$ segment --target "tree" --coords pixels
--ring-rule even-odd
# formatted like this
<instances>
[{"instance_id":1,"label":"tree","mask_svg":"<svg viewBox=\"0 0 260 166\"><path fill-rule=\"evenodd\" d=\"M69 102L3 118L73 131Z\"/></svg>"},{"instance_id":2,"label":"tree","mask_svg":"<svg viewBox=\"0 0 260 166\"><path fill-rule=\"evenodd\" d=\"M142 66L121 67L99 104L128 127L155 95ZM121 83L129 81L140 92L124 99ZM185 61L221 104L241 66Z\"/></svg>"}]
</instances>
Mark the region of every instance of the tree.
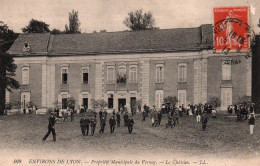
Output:
<instances>
[{"instance_id":1,"label":"tree","mask_svg":"<svg viewBox=\"0 0 260 166\"><path fill-rule=\"evenodd\" d=\"M165 104L167 103L173 106L175 106L177 104L178 100L176 96L168 96L163 99Z\"/></svg>"},{"instance_id":2,"label":"tree","mask_svg":"<svg viewBox=\"0 0 260 166\"><path fill-rule=\"evenodd\" d=\"M27 26L23 28L22 29L23 32L26 33L39 33L50 32L49 27L49 25L44 22L33 19L31 19L31 20L28 25L29 26Z\"/></svg>"},{"instance_id":3,"label":"tree","mask_svg":"<svg viewBox=\"0 0 260 166\"><path fill-rule=\"evenodd\" d=\"M95 109L99 107L99 103L98 100L91 99L91 103L92 107L94 110L95 111L97 110Z\"/></svg>"},{"instance_id":4,"label":"tree","mask_svg":"<svg viewBox=\"0 0 260 166\"><path fill-rule=\"evenodd\" d=\"M154 27L155 23L155 21L151 12L150 11L146 13L143 14L143 10L141 9L138 10L129 12L128 15L128 16L124 21L123 23L129 28L134 31L139 30L145 30L154 29L158 29L158 27Z\"/></svg>"},{"instance_id":5,"label":"tree","mask_svg":"<svg viewBox=\"0 0 260 166\"><path fill-rule=\"evenodd\" d=\"M98 99L98 104L101 109L103 110L108 104L104 99L100 99L99 101Z\"/></svg>"},{"instance_id":6,"label":"tree","mask_svg":"<svg viewBox=\"0 0 260 166\"><path fill-rule=\"evenodd\" d=\"M213 108L216 108L221 106L221 102L219 98L215 96L214 96L210 98L208 102Z\"/></svg>"},{"instance_id":7,"label":"tree","mask_svg":"<svg viewBox=\"0 0 260 166\"><path fill-rule=\"evenodd\" d=\"M53 29L51 32L51 34L55 35L59 34L63 34L65 32L58 30L60 29Z\"/></svg>"},{"instance_id":8,"label":"tree","mask_svg":"<svg viewBox=\"0 0 260 166\"><path fill-rule=\"evenodd\" d=\"M7 90L12 93L12 89L18 89L20 85L19 86L19 82L14 79L13 76L15 76L15 72L17 67L14 63L14 60L12 56L6 52L11 46L18 35L8 28L8 26L1 21L0 22L0 115L4 115L5 105L5 98L6 90Z\"/></svg>"},{"instance_id":9,"label":"tree","mask_svg":"<svg viewBox=\"0 0 260 166\"><path fill-rule=\"evenodd\" d=\"M252 103L252 100L250 96L243 95L245 96L239 97L238 105L239 104L241 104L246 107L249 108Z\"/></svg>"},{"instance_id":10,"label":"tree","mask_svg":"<svg viewBox=\"0 0 260 166\"><path fill-rule=\"evenodd\" d=\"M78 11L71 10L73 11L70 13L69 14L69 27L66 23L65 28L65 33L81 33L79 28L80 26L80 22L78 16Z\"/></svg>"}]
</instances>

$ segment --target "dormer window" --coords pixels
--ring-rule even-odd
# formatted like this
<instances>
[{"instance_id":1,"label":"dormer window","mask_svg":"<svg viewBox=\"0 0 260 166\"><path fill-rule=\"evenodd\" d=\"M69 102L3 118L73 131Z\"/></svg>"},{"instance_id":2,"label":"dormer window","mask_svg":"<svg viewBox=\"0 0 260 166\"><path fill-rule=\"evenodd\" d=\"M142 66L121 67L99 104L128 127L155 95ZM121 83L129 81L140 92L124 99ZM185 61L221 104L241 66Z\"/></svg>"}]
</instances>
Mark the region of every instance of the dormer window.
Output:
<instances>
[{"instance_id":1,"label":"dormer window","mask_svg":"<svg viewBox=\"0 0 260 166\"><path fill-rule=\"evenodd\" d=\"M28 43L24 43L24 46L23 51L30 51L30 44Z\"/></svg>"}]
</instances>

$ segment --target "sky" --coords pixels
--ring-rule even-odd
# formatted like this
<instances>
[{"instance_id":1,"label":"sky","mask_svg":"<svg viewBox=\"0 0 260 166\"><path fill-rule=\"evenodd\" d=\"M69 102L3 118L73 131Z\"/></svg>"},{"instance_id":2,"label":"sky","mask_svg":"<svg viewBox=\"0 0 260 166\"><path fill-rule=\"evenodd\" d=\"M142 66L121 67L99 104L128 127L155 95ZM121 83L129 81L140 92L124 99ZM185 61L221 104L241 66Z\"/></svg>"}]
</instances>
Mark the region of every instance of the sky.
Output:
<instances>
[{"instance_id":1,"label":"sky","mask_svg":"<svg viewBox=\"0 0 260 166\"><path fill-rule=\"evenodd\" d=\"M90 33L94 31L106 30L109 32L129 30L123 23L124 20L129 12L134 10L141 9L145 12L150 11L152 12L155 20L155 26L163 29L197 27L203 24L213 24L213 7L250 6L250 25L256 33L260 33L260 28L256 26L259 22L260 16L260 0L0 0L0 21L2 21L9 26L9 28L21 34L22 27L25 27L32 18L42 21L50 25L51 30L55 28L57 29L64 30L65 24L68 24L68 15L73 9L79 12L79 19L81 23L80 30L84 33Z\"/></svg>"}]
</instances>

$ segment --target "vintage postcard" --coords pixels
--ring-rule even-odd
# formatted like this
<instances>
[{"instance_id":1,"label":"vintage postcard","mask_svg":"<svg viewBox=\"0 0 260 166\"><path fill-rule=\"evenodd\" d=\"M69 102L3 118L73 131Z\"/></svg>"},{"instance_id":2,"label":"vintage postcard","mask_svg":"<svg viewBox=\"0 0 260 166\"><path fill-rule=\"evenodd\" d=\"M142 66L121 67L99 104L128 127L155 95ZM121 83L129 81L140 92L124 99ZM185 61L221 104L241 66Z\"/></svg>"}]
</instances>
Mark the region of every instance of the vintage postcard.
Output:
<instances>
[{"instance_id":1,"label":"vintage postcard","mask_svg":"<svg viewBox=\"0 0 260 166\"><path fill-rule=\"evenodd\" d=\"M246 165L255 166L260 165L260 38L260 2L256 0L211 0L108 0L0 0L0 166L149 166L153 165L168 166L242 166Z\"/></svg>"}]
</instances>

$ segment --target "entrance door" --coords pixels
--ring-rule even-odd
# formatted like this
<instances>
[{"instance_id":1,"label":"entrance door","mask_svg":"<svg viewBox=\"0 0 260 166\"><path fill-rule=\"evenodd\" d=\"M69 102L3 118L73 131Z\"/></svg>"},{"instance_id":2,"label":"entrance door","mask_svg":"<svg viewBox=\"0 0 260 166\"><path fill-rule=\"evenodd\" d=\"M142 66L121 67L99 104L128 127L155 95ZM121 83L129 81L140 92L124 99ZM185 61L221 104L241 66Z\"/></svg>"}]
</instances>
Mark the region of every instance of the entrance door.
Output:
<instances>
[{"instance_id":1,"label":"entrance door","mask_svg":"<svg viewBox=\"0 0 260 166\"><path fill-rule=\"evenodd\" d=\"M126 99L125 98L123 99L118 99L118 110L119 112L121 107L124 108L126 104Z\"/></svg>"},{"instance_id":2,"label":"entrance door","mask_svg":"<svg viewBox=\"0 0 260 166\"><path fill-rule=\"evenodd\" d=\"M88 109L88 98L83 98L83 107L87 109Z\"/></svg>"},{"instance_id":3,"label":"entrance door","mask_svg":"<svg viewBox=\"0 0 260 166\"><path fill-rule=\"evenodd\" d=\"M26 106L30 101L30 92L21 92L21 107L22 109L26 109L28 107Z\"/></svg>"},{"instance_id":4,"label":"entrance door","mask_svg":"<svg viewBox=\"0 0 260 166\"><path fill-rule=\"evenodd\" d=\"M232 105L232 88L221 88L221 105L222 109L228 109L226 108L230 105Z\"/></svg>"},{"instance_id":5,"label":"entrance door","mask_svg":"<svg viewBox=\"0 0 260 166\"><path fill-rule=\"evenodd\" d=\"M135 110L136 111L135 109L137 108L136 97L131 97L130 100L130 108ZM131 111L132 111L132 110L131 109Z\"/></svg>"}]
</instances>

